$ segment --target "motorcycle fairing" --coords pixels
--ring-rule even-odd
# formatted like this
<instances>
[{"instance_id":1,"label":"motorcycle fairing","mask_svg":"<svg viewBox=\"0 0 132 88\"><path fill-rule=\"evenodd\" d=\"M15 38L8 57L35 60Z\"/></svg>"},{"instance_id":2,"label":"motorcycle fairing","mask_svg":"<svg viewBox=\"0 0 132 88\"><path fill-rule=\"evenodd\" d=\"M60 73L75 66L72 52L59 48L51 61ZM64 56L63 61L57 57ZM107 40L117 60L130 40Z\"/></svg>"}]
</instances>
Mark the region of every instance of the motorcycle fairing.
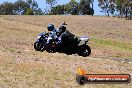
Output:
<instances>
[{"instance_id":1,"label":"motorcycle fairing","mask_svg":"<svg viewBox=\"0 0 132 88\"><path fill-rule=\"evenodd\" d=\"M77 45L79 46L83 45L87 43L89 39L89 37L85 36L81 36L79 39L80 43Z\"/></svg>"}]
</instances>

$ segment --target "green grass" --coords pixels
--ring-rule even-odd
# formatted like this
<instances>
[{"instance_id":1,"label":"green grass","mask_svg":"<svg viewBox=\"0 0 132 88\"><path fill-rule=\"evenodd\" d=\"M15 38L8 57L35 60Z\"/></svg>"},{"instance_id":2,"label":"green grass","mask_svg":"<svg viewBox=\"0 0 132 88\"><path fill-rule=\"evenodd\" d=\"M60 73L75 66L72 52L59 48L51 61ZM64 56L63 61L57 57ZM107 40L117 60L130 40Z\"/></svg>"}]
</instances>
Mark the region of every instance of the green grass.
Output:
<instances>
[{"instance_id":1,"label":"green grass","mask_svg":"<svg viewBox=\"0 0 132 88\"><path fill-rule=\"evenodd\" d=\"M96 38L92 38L91 41L98 45L106 46L110 46L116 49L127 50L132 50L132 44L119 41L112 40L108 39L104 39Z\"/></svg>"}]
</instances>

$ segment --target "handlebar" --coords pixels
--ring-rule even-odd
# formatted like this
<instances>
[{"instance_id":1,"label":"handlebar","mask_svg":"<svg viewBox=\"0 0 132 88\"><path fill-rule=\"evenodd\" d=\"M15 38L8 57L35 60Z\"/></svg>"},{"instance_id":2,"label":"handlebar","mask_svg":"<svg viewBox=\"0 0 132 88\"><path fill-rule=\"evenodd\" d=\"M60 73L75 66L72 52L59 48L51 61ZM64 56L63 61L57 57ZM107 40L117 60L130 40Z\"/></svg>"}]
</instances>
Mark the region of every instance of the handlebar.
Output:
<instances>
[{"instance_id":1,"label":"handlebar","mask_svg":"<svg viewBox=\"0 0 132 88\"><path fill-rule=\"evenodd\" d=\"M66 22L63 22L62 25L67 25Z\"/></svg>"}]
</instances>

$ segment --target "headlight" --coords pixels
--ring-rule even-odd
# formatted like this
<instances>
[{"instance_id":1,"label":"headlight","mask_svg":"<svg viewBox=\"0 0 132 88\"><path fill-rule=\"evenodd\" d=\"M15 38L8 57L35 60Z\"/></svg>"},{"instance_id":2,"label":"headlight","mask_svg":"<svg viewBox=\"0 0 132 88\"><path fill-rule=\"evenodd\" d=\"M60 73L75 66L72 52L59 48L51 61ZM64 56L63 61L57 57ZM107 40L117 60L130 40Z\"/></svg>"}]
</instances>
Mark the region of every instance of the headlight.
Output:
<instances>
[{"instance_id":1,"label":"headlight","mask_svg":"<svg viewBox=\"0 0 132 88\"><path fill-rule=\"evenodd\" d=\"M40 37L42 36L38 36L38 40Z\"/></svg>"},{"instance_id":2,"label":"headlight","mask_svg":"<svg viewBox=\"0 0 132 88\"><path fill-rule=\"evenodd\" d=\"M48 40L54 39L52 37L48 37Z\"/></svg>"}]
</instances>

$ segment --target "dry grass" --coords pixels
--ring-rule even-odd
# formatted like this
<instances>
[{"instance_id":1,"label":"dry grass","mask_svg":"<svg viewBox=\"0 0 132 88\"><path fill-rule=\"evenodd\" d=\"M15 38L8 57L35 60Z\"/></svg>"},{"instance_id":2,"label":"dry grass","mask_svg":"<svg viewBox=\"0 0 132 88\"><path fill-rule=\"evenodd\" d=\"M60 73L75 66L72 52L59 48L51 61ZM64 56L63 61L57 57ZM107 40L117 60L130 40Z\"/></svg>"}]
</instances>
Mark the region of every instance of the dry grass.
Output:
<instances>
[{"instance_id":1,"label":"dry grass","mask_svg":"<svg viewBox=\"0 0 132 88\"><path fill-rule=\"evenodd\" d=\"M131 21L115 18L100 17L82 16L1 16L0 19L0 87L3 88L46 88L81 88L79 87L86 88L124 88L124 87L128 88L132 88L132 83L128 84L92 84L88 85L80 86L76 83L75 78L77 70L77 67L81 65L85 69L90 73L100 73L105 74L109 73L113 74L126 73L132 75L132 64L128 63L123 63L108 59L111 58L132 59L132 54L131 56L132 50L132 30ZM50 54L46 52L36 52L33 48L33 44L36 38L37 34L43 31L46 31L46 25L49 23L54 23L57 27L64 21L66 21L68 25L68 29L72 32L78 35L86 35L92 37L89 43L92 49L92 54L88 57L82 57L75 55L66 55L62 53L58 53Z\"/></svg>"}]
</instances>

